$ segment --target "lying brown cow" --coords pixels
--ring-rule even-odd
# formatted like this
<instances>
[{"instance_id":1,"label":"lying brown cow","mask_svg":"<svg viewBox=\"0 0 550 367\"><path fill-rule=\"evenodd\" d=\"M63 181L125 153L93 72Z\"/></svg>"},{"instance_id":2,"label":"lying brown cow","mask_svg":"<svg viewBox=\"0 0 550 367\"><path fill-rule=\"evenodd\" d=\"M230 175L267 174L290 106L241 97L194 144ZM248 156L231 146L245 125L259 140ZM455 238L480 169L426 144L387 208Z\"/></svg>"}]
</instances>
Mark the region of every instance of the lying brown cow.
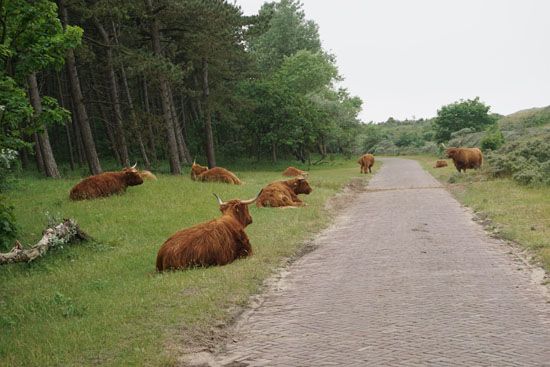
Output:
<instances>
[{"instance_id":1,"label":"lying brown cow","mask_svg":"<svg viewBox=\"0 0 550 367\"><path fill-rule=\"evenodd\" d=\"M361 168L361 173L370 173L372 172L371 168L374 164L375 160L374 156L371 154L365 154L359 158L358 163L360 164Z\"/></svg>"},{"instance_id":2,"label":"lying brown cow","mask_svg":"<svg viewBox=\"0 0 550 367\"><path fill-rule=\"evenodd\" d=\"M445 154L446 152L447 157L452 158L454 164L458 172L464 171L464 172L468 169L477 169L481 167L483 160L483 156L479 148L456 148L452 147L446 149Z\"/></svg>"},{"instance_id":3,"label":"lying brown cow","mask_svg":"<svg viewBox=\"0 0 550 367\"><path fill-rule=\"evenodd\" d=\"M284 176L291 177L302 176L306 176L309 174L306 172L301 170L291 166L289 167L283 171L282 175Z\"/></svg>"},{"instance_id":4,"label":"lying brown cow","mask_svg":"<svg viewBox=\"0 0 550 367\"><path fill-rule=\"evenodd\" d=\"M447 167L448 165L448 164L446 160L437 160L435 165L434 168L438 168Z\"/></svg>"},{"instance_id":5,"label":"lying brown cow","mask_svg":"<svg viewBox=\"0 0 550 367\"><path fill-rule=\"evenodd\" d=\"M215 193L222 213L220 218L191 227L177 232L168 239L161 247L158 252L156 262L156 269L160 272L170 269L181 269L189 267L198 266L224 265L230 263L236 259L252 255L252 250L248 237L244 231L245 227L252 223L252 219L249 213L248 205L254 202L259 197L249 200L231 200L224 203Z\"/></svg>"},{"instance_id":6,"label":"lying brown cow","mask_svg":"<svg viewBox=\"0 0 550 367\"><path fill-rule=\"evenodd\" d=\"M196 181L219 182L240 185L241 181L237 177L237 176L225 168L219 167L210 168L199 165L194 162L191 168L191 178Z\"/></svg>"},{"instance_id":7,"label":"lying brown cow","mask_svg":"<svg viewBox=\"0 0 550 367\"><path fill-rule=\"evenodd\" d=\"M256 203L257 207L294 207L303 206L304 204L302 200L298 198L297 194L308 194L312 192L312 189L306 179L302 177L298 177L290 180L273 182L266 186L262 191Z\"/></svg>"},{"instance_id":8,"label":"lying brown cow","mask_svg":"<svg viewBox=\"0 0 550 367\"><path fill-rule=\"evenodd\" d=\"M142 185L143 181L139 171L134 167L126 168L119 172L106 172L83 179L70 190L70 200L80 200L91 199L108 196L125 192L128 186Z\"/></svg>"}]
</instances>

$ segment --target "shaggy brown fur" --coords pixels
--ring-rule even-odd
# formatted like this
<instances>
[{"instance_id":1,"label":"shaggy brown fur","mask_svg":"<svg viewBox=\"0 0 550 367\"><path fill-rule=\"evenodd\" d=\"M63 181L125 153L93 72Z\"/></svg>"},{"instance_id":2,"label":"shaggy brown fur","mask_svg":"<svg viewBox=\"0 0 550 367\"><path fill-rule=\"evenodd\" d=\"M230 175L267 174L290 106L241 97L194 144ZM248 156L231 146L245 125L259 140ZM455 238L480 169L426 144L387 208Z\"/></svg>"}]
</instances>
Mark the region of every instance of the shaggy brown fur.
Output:
<instances>
[{"instance_id":1,"label":"shaggy brown fur","mask_svg":"<svg viewBox=\"0 0 550 367\"><path fill-rule=\"evenodd\" d=\"M437 160L435 165L434 168L436 168L447 167L448 165L447 161L445 160Z\"/></svg>"},{"instance_id":2,"label":"shaggy brown fur","mask_svg":"<svg viewBox=\"0 0 550 367\"><path fill-rule=\"evenodd\" d=\"M143 171L139 171L139 173L142 179L145 180L157 180L157 177L151 172L147 170L141 170Z\"/></svg>"},{"instance_id":3,"label":"shaggy brown fur","mask_svg":"<svg viewBox=\"0 0 550 367\"><path fill-rule=\"evenodd\" d=\"M306 172L291 166L284 170L285 171L281 174L284 176L291 177L302 176L306 176L309 174Z\"/></svg>"},{"instance_id":4,"label":"shaggy brown fur","mask_svg":"<svg viewBox=\"0 0 550 367\"><path fill-rule=\"evenodd\" d=\"M362 173L370 173L372 172L371 168L374 164L375 160L374 156L371 154L365 154L359 158L358 162L361 166L360 171Z\"/></svg>"},{"instance_id":5,"label":"shaggy brown fur","mask_svg":"<svg viewBox=\"0 0 550 367\"><path fill-rule=\"evenodd\" d=\"M252 219L249 213L248 207L255 199L246 201L232 200L224 203L220 200L220 210L223 214L220 218L179 231L170 237L160 248L157 255L156 268L159 272L169 269L181 269L189 267L198 266L224 265L230 263L236 259L253 255L252 249L248 237L244 231L245 227L252 223Z\"/></svg>"},{"instance_id":6,"label":"shaggy brown fur","mask_svg":"<svg viewBox=\"0 0 550 367\"><path fill-rule=\"evenodd\" d=\"M452 147L446 149L445 154L446 152L447 157L452 158L454 164L459 173L461 170L466 171L466 169L476 169L480 168L483 162L483 156L479 148L456 148Z\"/></svg>"},{"instance_id":7,"label":"shaggy brown fur","mask_svg":"<svg viewBox=\"0 0 550 367\"><path fill-rule=\"evenodd\" d=\"M224 168L220 167L216 167L209 169L206 167L193 163L191 170L191 178L196 181L220 182L239 185L242 183L235 174Z\"/></svg>"},{"instance_id":8,"label":"shaggy brown fur","mask_svg":"<svg viewBox=\"0 0 550 367\"><path fill-rule=\"evenodd\" d=\"M100 197L104 197L124 192L128 186L133 186L142 184L143 182L139 172L134 168L126 168L119 172L107 172L85 178L73 187L70 191L70 200L79 200L92 199Z\"/></svg>"},{"instance_id":9,"label":"shaggy brown fur","mask_svg":"<svg viewBox=\"0 0 550 367\"><path fill-rule=\"evenodd\" d=\"M294 207L303 206L304 204L302 200L298 198L297 194L308 194L312 192L312 189L306 179L302 177L299 177L291 180L273 182L266 186L262 191L256 203L257 207Z\"/></svg>"}]
</instances>

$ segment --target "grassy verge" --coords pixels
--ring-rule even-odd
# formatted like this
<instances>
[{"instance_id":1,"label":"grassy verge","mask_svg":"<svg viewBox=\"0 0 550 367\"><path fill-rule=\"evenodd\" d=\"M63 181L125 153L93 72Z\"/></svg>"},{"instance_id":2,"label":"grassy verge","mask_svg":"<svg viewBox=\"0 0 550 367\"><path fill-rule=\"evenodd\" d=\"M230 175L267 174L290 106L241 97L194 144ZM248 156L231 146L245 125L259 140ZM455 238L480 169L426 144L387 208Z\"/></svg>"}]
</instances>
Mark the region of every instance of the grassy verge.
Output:
<instances>
[{"instance_id":1,"label":"grassy verge","mask_svg":"<svg viewBox=\"0 0 550 367\"><path fill-rule=\"evenodd\" d=\"M443 183L448 184L449 188L458 200L483 215L488 217L496 227L501 237L515 241L531 251L541 263L547 272L550 272L550 187L530 187L519 185L510 179L490 179L476 171L469 171L465 174L458 174L451 161L449 167L433 169L436 158L429 156L412 156L408 157L418 160L426 170Z\"/></svg>"},{"instance_id":2,"label":"grassy verge","mask_svg":"<svg viewBox=\"0 0 550 367\"><path fill-rule=\"evenodd\" d=\"M168 366L176 364L176 356L169 346L194 340L205 341L213 328L228 321L231 307L245 305L250 295L258 290L263 280L271 274L284 257L293 255L304 240L327 224L330 214L324 208L325 202L353 177L359 176L359 169L355 162L336 161L312 170L310 182L315 191L304 199L309 204L306 208L285 210L250 208L254 222L247 230L255 253L253 257L226 266L175 272L158 275L154 270L156 252L165 239L177 230L219 216L219 210L212 192L216 192L224 199L253 197L265 183L281 178L278 166L276 171L260 167L254 170L235 172L246 183L242 186L193 182L187 176L160 175L157 181L130 188L125 195L85 202L69 202L68 191L78 179L51 180L28 177L18 180L9 195L10 201L15 205L18 222L22 229L21 242L33 243L40 237L48 216L75 218L94 241L53 251L34 263L6 265L0 268L0 366L77 366L88 365L121 366L135 365Z\"/></svg>"}]
</instances>

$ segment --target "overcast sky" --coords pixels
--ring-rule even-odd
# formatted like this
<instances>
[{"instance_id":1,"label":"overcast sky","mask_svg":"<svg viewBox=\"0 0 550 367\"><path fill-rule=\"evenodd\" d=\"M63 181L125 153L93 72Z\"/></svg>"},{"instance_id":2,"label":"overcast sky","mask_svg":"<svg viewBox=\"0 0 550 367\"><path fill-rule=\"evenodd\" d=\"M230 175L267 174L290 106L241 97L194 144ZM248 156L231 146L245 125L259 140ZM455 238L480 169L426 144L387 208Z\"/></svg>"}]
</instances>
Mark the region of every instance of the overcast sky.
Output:
<instances>
[{"instance_id":1,"label":"overcast sky","mask_svg":"<svg viewBox=\"0 0 550 367\"><path fill-rule=\"evenodd\" d=\"M438 107L462 99L478 97L492 107L491 111L506 114L522 109L550 105L550 0L302 0L307 19L313 19L319 26L323 48L336 55L340 73L346 80L341 84L364 101L362 116L363 121L382 121L391 116L398 119L436 116ZM236 0L246 14L256 14L264 0Z\"/></svg>"}]
</instances>

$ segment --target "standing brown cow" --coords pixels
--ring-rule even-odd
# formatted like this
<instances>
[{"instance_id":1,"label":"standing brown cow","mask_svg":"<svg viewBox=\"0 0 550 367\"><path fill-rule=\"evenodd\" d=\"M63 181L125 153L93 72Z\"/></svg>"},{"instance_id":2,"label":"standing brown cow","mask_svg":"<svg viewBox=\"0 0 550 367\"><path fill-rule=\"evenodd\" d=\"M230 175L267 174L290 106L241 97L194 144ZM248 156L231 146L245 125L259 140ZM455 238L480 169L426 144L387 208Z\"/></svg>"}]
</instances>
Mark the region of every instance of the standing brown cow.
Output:
<instances>
[{"instance_id":1,"label":"standing brown cow","mask_svg":"<svg viewBox=\"0 0 550 367\"><path fill-rule=\"evenodd\" d=\"M308 172L298 169L294 167L291 166L289 167L283 171L282 175L285 176L289 177L304 176L308 176Z\"/></svg>"},{"instance_id":2,"label":"standing brown cow","mask_svg":"<svg viewBox=\"0 0 550 367\"><path fill-rule=\"evenodd\" d=\"M298 198L297 194L308 194L312 192L312 189L307 181L304 177L299 177L290 180L273 182L267 185L262 191L256 203L257 207L294 207L303 206L304 204L302 200Z\"/></svg>"},{"instance_id":3,"label":"standing brown cow","mask_svg":"<svg viewBox=\"0 0 550 367\"><path fill-rule=\"evenodd\" d=\"M79 200L92 199L100 197L104 197L125 192L128 186L142 185L143 181L140 171L136 170L135 165L129 168L125 168L119 172L106 172L85 178L73 187L70 191L70 200Z\"/></svg>"},{"instance_id":4,"label":"standing brown cow","mask_svg":"<svg viewBox=\"0 0 550 367\"><path fill-rule=\"evenodd\" d=\"M371 154L365 154L359 158L358 163L360 164L361 168L361 173L372 173L371 167L374 165L375 159L373 155Z\"/></svg>"},{"instance_id":5,"label":"standing brown cow","mask_svg":"<svg viewBox=\"0 0 550 367\"><path fill-rule=\"evenodd\" d=\"M219 182L240 185L241 181L237 177L237 176L225 168L219 167L210 168L199 165L194 162L191 168L191 178L196 181Z\"/></svg>"},{"instance_id":6,"label":"standing brown cow","mask_svg":"<svg viewBox=\"0 0 550 367\"><path fill-rule=\"evenodd\" d=\"M168 239L161 247L158 252L156 262L156 269L160 272L170 269L181 269L189 267L198 266L224 265L230 263L236 259L252 255L252 249L247 235L243 229L253 222L247 206L257 200L258 196L250 200L231 200L225 203L215 194L218 201L222 214L220 218L191 227L177 232Z\"/></svg>"},{"instance_id":7,"label":"standing brown cow","mask_svg":"<svg viewBox=\"0 0 550 367\"><path fill-rule=\"evenodd\" d=\"M452 148L447 148L445 152L448 157L452 159L455 166L459 173L461 170L466 171L466 169L476 169L480 168L483 162L483 156L481 151L477 148L460 148L450 147Z\"/></svg>"}]
</instances>

